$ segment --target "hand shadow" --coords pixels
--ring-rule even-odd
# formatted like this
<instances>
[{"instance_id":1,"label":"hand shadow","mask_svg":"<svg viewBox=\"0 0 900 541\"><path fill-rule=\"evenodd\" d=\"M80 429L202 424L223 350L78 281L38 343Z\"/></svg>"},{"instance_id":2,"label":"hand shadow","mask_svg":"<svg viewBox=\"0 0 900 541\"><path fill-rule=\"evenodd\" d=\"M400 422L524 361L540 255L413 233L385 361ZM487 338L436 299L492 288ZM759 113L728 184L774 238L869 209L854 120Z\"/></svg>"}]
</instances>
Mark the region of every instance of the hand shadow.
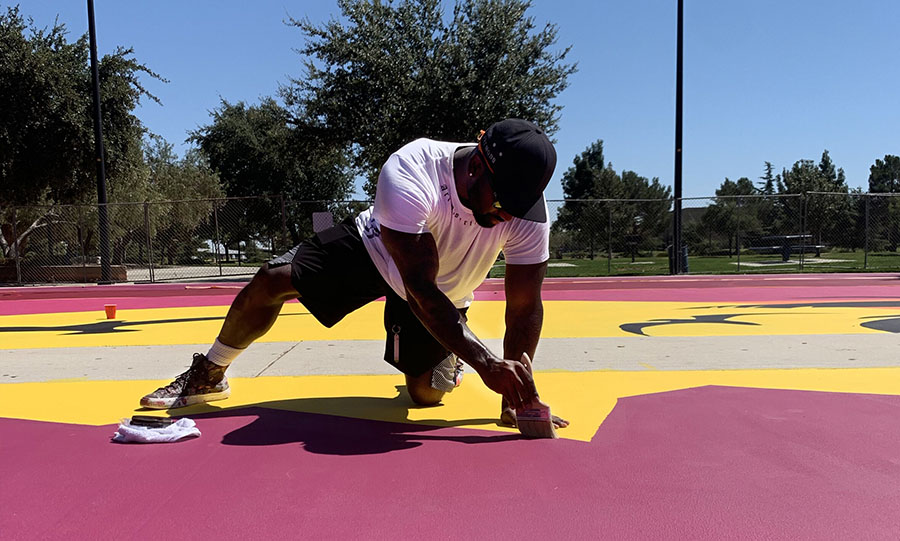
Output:
<instances>
[{"instance_id":1,"label":"hand shadow","mask_svg":"<svg viewBox=\"0 0 900 541\"><path fill-rule=\"evenodd\" d=\"M190 417L195 420L214 418L256 416L253 421L224 435L221 442L225 445L252 446L300 443L305 450L316 454L349 455L375 454L418 447L429 441L452 441L467 444L500 442L522 439L521 435L508 433L476 435L470 433L457 435L443 431L438 434L424 434L439 429L470 425L500 425L497 418L467 419L451 421L441 419L409 421L408 412L413 405L404 385L397 385L398 394L395 398L353 397L302 398L262 402L231 408L221 408L208 404L170 410L170 414ZM361 417L376 417L383 420L370 420Z\"/></svg>"}]
</instances>

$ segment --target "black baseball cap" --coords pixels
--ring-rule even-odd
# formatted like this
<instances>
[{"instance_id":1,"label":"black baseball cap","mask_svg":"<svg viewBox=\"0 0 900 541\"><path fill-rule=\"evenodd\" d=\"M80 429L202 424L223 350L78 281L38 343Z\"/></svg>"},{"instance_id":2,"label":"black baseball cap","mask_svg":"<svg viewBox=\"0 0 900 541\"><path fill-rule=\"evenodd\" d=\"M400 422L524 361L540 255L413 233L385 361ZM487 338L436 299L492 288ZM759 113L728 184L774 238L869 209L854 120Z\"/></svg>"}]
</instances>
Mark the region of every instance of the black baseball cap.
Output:
<instances>
[{"instance_id":1,"label":"black baseball cap","mask_svg":"<svg viewBox=\"0 0 900 541\"><path fill-rule=\"evenodd\" d=\"M527 120L511 118L496 123L489 127L479 139L478 148L492 174L489 179L496 198L502 209L515 217L536 222L547 222L546 206L543 193L554 171L556 163L556 152L545 132Z\"/></svg>"}]
</instances>

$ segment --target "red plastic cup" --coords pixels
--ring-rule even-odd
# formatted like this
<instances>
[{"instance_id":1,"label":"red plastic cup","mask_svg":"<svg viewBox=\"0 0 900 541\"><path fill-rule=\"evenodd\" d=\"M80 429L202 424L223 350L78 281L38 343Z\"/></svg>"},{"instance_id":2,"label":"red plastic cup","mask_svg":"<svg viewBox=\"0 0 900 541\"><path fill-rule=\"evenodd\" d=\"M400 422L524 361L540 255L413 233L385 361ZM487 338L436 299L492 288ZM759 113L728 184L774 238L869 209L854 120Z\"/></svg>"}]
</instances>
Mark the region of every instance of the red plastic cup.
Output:
<instances>
[{"instance_id":1,"label":"red plastic cup","mask_svg":"<svg viewBox=\"0 0 900 541\"><path fill-rule=\"evenodd\" d=\"M115 304L105 304L104 306L106 314L107 319L115 319L116 315L116 311L117 305Z\"/></svg>"}]
</instances>

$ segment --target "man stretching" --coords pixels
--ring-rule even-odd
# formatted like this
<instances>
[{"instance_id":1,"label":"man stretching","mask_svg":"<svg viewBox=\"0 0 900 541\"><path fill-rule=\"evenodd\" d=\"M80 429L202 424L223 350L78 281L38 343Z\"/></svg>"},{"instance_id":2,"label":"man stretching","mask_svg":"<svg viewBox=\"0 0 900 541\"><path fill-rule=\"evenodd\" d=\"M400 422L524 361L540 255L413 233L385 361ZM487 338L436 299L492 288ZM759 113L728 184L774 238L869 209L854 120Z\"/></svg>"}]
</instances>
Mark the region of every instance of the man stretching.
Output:
<instances>
[{"instance_id":1,"label":"man stretching","mask_svg":"<svg viewBox=\"0 0 900 541\"><path fill-rule=\"evenodd\" d=\"M387 160L379 176L374 205L354 218L314 235L285 254L264 264L233 301L217 339L206 354L195 354L191 367L169 384L141 398L142 407L168 409L227 398L230 392L224 371L241 352L272 327L285 301L297 298L321 324L331 327L352 311L385 296L385 328L387 335L384 359L405 374L408 393L416 405L435 405L458 383L462 368L457 358L472 366L487 386L501 395L501 422L515 424L515 410L526 408L538 399L527 356L533 358L542 327L541 287L549 256L549 227L543 192L556 166L556 151L545 133L529 121L508 118L489 127L474 144L418 139L402 147ZM490 351L466 325L466 313L476 287L481 284L502 250L505 258L506 328L502 358ZM554 417L554 426L564 427L569 423Z\"/></svg>"}]
</instances>

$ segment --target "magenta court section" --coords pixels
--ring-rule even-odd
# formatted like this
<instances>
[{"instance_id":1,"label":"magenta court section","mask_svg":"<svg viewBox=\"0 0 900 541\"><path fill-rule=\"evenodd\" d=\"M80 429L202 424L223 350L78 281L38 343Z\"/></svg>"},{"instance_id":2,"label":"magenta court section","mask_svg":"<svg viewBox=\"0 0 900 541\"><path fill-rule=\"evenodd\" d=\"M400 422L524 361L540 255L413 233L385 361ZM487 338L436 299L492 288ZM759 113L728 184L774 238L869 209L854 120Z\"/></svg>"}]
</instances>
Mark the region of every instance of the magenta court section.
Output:
<instances>
[{"instance_id":1,"label":"magenta court section","mask_svg":"<svg viewBox=\"0 0 900 541\"><path fill-rule=\"evenodd\" d=\"M246 284L240 283L216 284L180 284L148 284L136 285L126 284L106 286L22 287L12 288L0 288L0 315L20 315L25 314L97 311L102 314L104 310L103 304L116 304L118 310L135 309L204 306L228 306L240 290Z\"/></svg>"},{"instance_id":2,"label":"magenta court section","mask_svg":"<svg viewBox=\"0 0 900 541\"><path fill-rule=\"evenodd\" d=\"M900 528L900 397L720 387L704 387L621 399L590 443L565 440L528 441L508 433L379 422L271 409L262 405L195 416L202 437L174 444L148 445L110 443L113 426L91 427L0 418L0 537L8 539L113 537L365 539L452 538L483 539L897 539Z\"/></svg>"},{"instance_id":3,"label":"magenta court section","mask_svg":"<svg viewBox=\"0 0 900 541\"><path fill-rule=\"evenodd\" d=\"M796 275L696 276L587 278L549 278L545 280L542 293L543 300L647 302L786 303L807 300L831 300L900 299L900 278L893 274L851 274L847 275L825 274L813 275ZM223 283L115 285L108 286L35 287L0 288L0 315L96 311L102 315L104 304L115 303L119 310L203 306L228 306L245 284L240 282ZM475 300L505 300L503 279L489 279L475 291Z\"/></svg>"}]
</instances>

